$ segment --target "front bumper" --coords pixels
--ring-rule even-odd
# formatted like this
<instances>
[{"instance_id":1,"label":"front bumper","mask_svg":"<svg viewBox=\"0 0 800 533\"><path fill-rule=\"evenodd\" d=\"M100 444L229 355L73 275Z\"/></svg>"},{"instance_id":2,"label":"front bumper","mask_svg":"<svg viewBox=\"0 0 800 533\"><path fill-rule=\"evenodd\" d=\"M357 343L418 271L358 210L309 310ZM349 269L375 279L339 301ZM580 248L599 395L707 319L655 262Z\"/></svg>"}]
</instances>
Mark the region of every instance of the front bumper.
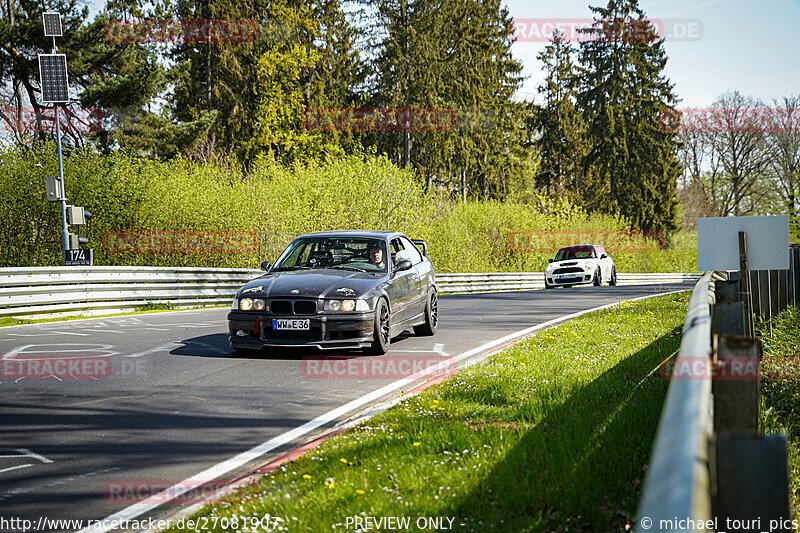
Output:
<instances>
[{"instance_id":1,"label":"front bumper","mask_svg":"<svg viewBox=\"0 0 800 533\"><path fill-rule=\"evenodd\" d=\"M232 311L227 314L231 348L260 348L266 346L299 347L315 347L321 349L355 349L368 347L372 344L374 327L374 314L370 312L363 313L298 315L276 315L253 312ZM306 330L273 330L273 319L308 319L310 328Z\"/></svg>"},{"instance_id":2,"label":"front bumper","mask_svg":"<svg viewBox=\"0 0 800 533\"><path fill-rule=\"evenodd\" d=\"M552 286L568 286L582 284L593 283L594 279L594 274L590 272L583 273L575 273L575 275L568 278L556 280L553 275L545 274L545 278L548 284Z\"/></svg>"}]
</instances>

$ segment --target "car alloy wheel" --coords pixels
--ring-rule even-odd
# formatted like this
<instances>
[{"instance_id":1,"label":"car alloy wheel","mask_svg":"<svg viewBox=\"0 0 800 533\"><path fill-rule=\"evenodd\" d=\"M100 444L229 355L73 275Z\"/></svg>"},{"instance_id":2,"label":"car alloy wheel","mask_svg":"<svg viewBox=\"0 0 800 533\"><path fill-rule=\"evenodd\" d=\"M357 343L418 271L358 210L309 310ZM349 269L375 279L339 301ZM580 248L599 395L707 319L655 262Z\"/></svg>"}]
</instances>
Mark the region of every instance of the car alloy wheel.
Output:
<instances>
[{"instance_id":1,"label":"car alloy wheel","mask_svg":"<svg viewBox=\"0 0 800 533\"><path fill-rule=\"evenodd\" d=\"M425 314L425 323L418 326L414 326L414 331L416 335L426 336L430 336L436 333L438 326L438 295L435 289L431 293L426 305Z\"/></svg>"},{"instance_id":2,"label":"car alloy wheel","mask_svg":"<svg viewBox=\"0 0 800 533\"><path fill-rule=\"evenodd\" d=\"M388 307L385 300L380 298L376 306L374 326L373 341L369 351L372 355L382 355L387 352L391 341L390 334L390 316Z\"/></svg>"},{"instance_id":3,"label":"car alloy wheel","mask_svg":"<svg viewBox=\"0 0 800 533\"><path fill-rule=\"evenodd\" d=\"M595 286L600 286L602 285L602 281L601 272L600 268L598 267L595 274L593 284Z\"/></svg>"},{"instance_id":4,"label":"car alloy wheel","mask_svg":"<svg viewBox=\"0 0 800 533\"><path fill-rule=\"evenodd\" d=\"M612 267L612 271L611 278L609 284L611 286L616 286L617 284L617 274L615 268L616 267Z\"/></svg>"}]
</instances>

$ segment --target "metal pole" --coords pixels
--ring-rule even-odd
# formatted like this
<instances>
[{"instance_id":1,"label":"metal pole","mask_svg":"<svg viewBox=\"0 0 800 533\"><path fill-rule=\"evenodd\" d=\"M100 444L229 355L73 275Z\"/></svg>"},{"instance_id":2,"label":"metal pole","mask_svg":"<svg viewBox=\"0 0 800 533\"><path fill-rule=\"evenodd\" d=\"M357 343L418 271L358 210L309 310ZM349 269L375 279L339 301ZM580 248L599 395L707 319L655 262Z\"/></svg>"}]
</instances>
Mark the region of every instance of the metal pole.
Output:
<instances>
[{"instance_id":1,"label":"metal pole","mask_svg":"<svg viewBox=\"0 0 800 533\"><path fill-rule=\"evenodd\" d=\"M69 234L66 215L66 199L62 155L62 151L60 129L60 115L58 106L56 103L54 106L56 124L57 155L58 159L58 173L61 192L62 231L62 264L66 266L66 252L69 248ZM53 54L57 54L57 48L55 38L53 36Z\"/></svg>"},{"instance_id":2,"label":"metal pole","mask_svg":"<svg viewBox=\"0 0 800 533\"><path fill-rule=\"evenodd\" d=\"M68 229L66 214L66 202L64 176L63 171L62 152L60 130L60 116L57 104L55 107L56 129L59 181L61 189L61 201L62 223L62 263L66 265L66 252L69 248Z\"/></svg>"},{"instance_id":3,"label":"metal pole","mask_svg":"<svg viewBox=\"0 0 800 533\"><path fill-rule=\"evenodd\" d=\"M746 242L746 233L742 231L738 232L740 261L740 284L745 317L745 336L752 337L754 332L753 327L752 303L750 299L750 293L749 274L747 261Z\"/></svg>"}]
</instances>

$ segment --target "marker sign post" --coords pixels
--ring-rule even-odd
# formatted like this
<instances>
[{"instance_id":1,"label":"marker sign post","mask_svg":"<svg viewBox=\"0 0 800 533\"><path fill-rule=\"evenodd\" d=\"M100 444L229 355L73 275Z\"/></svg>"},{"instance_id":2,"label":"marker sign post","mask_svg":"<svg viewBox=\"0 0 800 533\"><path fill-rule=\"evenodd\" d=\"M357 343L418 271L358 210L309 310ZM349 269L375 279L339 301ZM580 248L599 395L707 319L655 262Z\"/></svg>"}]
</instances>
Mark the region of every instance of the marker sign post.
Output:
<instances>
[{"instance_id":1,"label":"marker sign post","mask_svg":"<svg viewBox=\"0 0 800 533\"><path fill-rule=\"evenodd\" d=\"M720 270L740 270L740 289L745 313L745 327L747 336L753 336L753 324L750 297L749 270L787 270L789 266L788 229L788 215L771 216L697 218L698 236L698 269L703 271Z\"/></svg>"}]
</instances>

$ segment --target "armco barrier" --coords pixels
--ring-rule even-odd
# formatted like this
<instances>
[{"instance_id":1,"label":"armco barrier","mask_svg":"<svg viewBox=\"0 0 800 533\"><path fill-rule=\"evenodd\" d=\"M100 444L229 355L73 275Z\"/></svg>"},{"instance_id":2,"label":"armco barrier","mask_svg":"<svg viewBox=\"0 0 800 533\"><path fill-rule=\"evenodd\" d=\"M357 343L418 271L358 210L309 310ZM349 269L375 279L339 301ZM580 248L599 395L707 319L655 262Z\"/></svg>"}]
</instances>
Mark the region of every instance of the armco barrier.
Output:
<instances>
[{"instance_id":1,"label":"armco barrier","mask_svg":"<svg viewBox=\"0 0 800 533\"><path fill-rule=\"evenodd\" d=\"M744 304L738 272L708 272L699 279L692 293L684 324L680 348L676 358L662 366L662 377L670 377L671 381L661 415L639 506L635 529L636 533L662 532L741 531L793 532L789 500L789 474L786 435L781 433L764 433L760 410L760 379L782 379L759 370L761 351L759 339L747 336Z\"/></svg>"},{"instance_id":2,"label":"armco barrier","mask_svg":"<svg viewBox=\"0 0 800 533\"><path fill-rule=\"evenodd\" d=\"M540 272L513 272L511 273L492 273L440 274L436 275L437 284L442 292L477 292L497 290L544 289L544 274ZM697 281L700 277L701 273L617 273L618 285L637 285L657 283L673 283L689 281Z\"/></svg>"},{"instance_id":3,"label":"armco barrier","mask_svg":"<svg viewBox=\"0 0 800 533\"><path fill-rule=\"evenodd\" d=\"M262 274L261 270L188 267L120 267L99 266L83 267L0 268L0 316L28 316L49 317L80 314L97 315L131 311L149 303L170 305L175 308L185 308L227 305L240 285ZM516 272L505 273L437 274L436 279L441 291L450 293L504 290L536 289L544 287L543 273ZM620 273L617 280L620 285L679 282L697 279L701 274L628 274Z\"/></svg>"},{"instance_id":4,"label":"armco barrier","mask_svg":"<svg viewBox=\"0 0 800 533\"><path fill-rule=\"evenodd\" d=\"M709 452L709 439L713 430L711 415L712 404L711 393L711 381L707 379L672 380L664 405L643 492L636 531L642 533L648 530L654 522L658 526L661 520L680 518L701 521L709 520L712 516L710 495ZM676 365L684 359L692 359L711 356L711 306L714 302L714 281L710 272L702 276L693 290L684 324L681 343ZM702 529L691 527L684 530L693 531ZM641 520L653 520L649 524ZM669 529L677 532L682 528ZM653 531L663 531L657 527Z\"/></svg>"}]
</instances>

